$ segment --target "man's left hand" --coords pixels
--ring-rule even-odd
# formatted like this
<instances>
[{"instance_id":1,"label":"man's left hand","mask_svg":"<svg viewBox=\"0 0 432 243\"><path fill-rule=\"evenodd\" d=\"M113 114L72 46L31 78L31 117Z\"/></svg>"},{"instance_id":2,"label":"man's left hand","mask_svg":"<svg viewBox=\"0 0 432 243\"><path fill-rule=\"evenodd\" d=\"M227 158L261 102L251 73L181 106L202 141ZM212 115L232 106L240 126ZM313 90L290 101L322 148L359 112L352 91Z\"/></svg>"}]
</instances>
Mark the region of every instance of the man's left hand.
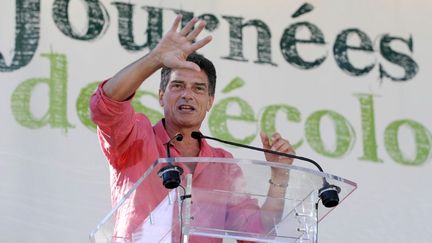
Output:
<instances>
[{"instance_id":1,"label":"man's left hand","mask_svg":"<svg viewBox=\"0 0 432 243\"><path fill-rule=\"evenodd\" d=\"M267 134L260 132L260 135L263 146L263 148L284 153L291 154L295 155L295 152L289 141L281 137L280 133L274 133L271 137L271 142ZM265 157L267 161L288 164L293 164L293 159L288 157L276 155L275 154L265 153ZM283 169L279 169L274 167L272 169L272 178L281 177L287 177L287 171Z\"/></svg>"}]
</instances>

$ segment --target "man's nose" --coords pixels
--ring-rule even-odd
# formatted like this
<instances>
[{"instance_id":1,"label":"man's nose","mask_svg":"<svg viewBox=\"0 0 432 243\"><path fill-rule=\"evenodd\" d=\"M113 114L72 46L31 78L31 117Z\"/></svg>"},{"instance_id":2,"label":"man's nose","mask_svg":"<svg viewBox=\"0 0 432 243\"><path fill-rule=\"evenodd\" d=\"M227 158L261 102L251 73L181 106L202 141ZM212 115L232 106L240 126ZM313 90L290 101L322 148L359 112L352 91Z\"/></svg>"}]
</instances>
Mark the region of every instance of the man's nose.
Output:
<instances>
[{"instance_id":1,"label":"man's nose","mask_svg":"<svg viewBox=\"0 0 432 243\"><path fill-rule=\"evenodd\" d=\"M193 98L193 92L191 88L185 88L182 93L181 97L184 99L189 100Z\"/></svg>"}]
</instances>

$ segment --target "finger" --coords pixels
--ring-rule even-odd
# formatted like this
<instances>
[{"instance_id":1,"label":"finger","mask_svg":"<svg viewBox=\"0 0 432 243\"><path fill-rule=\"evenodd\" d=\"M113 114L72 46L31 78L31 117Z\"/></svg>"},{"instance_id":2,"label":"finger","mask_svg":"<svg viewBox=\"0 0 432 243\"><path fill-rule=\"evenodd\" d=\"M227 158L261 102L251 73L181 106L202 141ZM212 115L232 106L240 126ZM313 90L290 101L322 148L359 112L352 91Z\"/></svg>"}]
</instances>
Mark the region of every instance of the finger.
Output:
<instances>
[{"instance_id":1,"label":"finger","mask_svg":"<svg viewBox=\"0 0 432 243\"><path fill-rule=\"evenodd\" d=\"M206 24L206 22L204 21L200 21L197 27L187 34L186 38L190 41L194 40L204 28Z\"/></svg>"},{"instance_id":2,"label":"finger","mask_svg":"<svg viewBox=\"0 0 432 243\"><path fill-rule=\"evenodd\" d=\"M272 148L273 150L282 151L293 151L293 147L292 146L289 142L289 141L281 137L279 133L274 133L272 137Z\"/></svg>"},{"instance_id":3,"label":"finger","mask_svg":"<svg viewBox=\"0 0 432 243\"><path fill-rule=\"evenodd\" d=\"M198 65L193 62L188 61L184 61L179 63L178 68L182 68L194 70L199 72L200 71L201 71L200 67L198 66L200 65Z\"/></svg>"},{"instance_id":4,"label":"finger","mask_svg":"<svg viewBox=\"0 0 432 243\"><path fill-rule=\"evenodd\" d=\"M273 142L271 148L273 150L278 151L282 151L283 148L288 148L290 146L288 142L289 141L287 141L283 139L276 139L278 140L273 140Z\"/></svg>"},{"instance_id":5,"label":"finger","mask_svg":"<svg viewBox=\"0 0 432 243\"><path fill-rule=\"evenodd\" d=\"M282 144L278 144L278 146L273 148L272 146L272 148L273 150L278 151L284 153L293 153L294 151L294 150L290 144L288 143L280 143Z\"/></svg>"},{"instance_id":6,"label":"finger","mask_svg":"<svg viewBox=\"0 0 432 243\"><path fill-rule=\"evenodd\" d=\"M182 18L182 15L177 15L172 26L171 25L170 31L175 32L176 32L180 22Z\"/></svg>"},{"instance_id":7,"label":"finger","mask_svg":"<svg viewBox=\"0 0 432 243\"><path fill-rule=\"evenodd\" d=\"M277 140L282 139L281 135L280 134L276 132L276 133L273 134L272 137L271 136L273 142L275 142Z\"/></svg>"},{"instance_id":8,"label":"finger","mask_svg":"<svg viewBox=\"0 0 432 243\"><path fill-rule=\"evenodd\" d=\"M264 150L265 149L269 149L271 147L270 144L269 138L267 134L261 131L260 134L261 141L263 145Z\"/></svg>"},{"instance_id":9,"label":"finger","mask_svg":"<svg viewBox=\"0 0 432 243\"><path fill-rule=\"evenodd\" d=\"M192 51L195 51L201 48L206 45L212 40L212 36L206 36L205 38L201 39L202 40L196 42L193 44L192 45Z\"/></svg>"},{"instance_id":10,"label":"finger","mask_svg":"<svg viewBox=\"0 0 432 243\"><path fill-rule=\"evenodd\" d=\"M187 36L190 31L191 33L191 31L195 24L195 23L199 20L195 17L191 19L186 25L179 33L183 36Z\"/></svg>"}]
</instances>

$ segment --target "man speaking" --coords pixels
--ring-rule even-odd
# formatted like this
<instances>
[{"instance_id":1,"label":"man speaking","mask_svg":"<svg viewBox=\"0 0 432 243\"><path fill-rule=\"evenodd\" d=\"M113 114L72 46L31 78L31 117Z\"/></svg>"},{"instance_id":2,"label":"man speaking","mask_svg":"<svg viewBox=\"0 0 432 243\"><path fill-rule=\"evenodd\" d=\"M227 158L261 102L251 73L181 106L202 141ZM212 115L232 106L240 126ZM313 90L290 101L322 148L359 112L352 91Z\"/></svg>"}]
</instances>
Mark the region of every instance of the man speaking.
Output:
<instances>
[{"instance_id":1,"label":"man speaking","mask_svg":"<svg viewBox=\"0 0 432 243\"><path fill-rule=\"evenodd\" d=\"M165 34L156 47L146 55L124 68L113 77L101 83L97 91L91 98L90 106L92 118L98 128L98 137L103 151L110 165L112 204L116 203L157 159L167 157L166 146L170 147L171 157L222 157L233 158L230 153L220 148L213 148L204 140L198 140L191 137L192 132L199 131L207 112L211 109L214 99L216 80L216 72L212 62L195 52L210 42L211 35L194 42L205 26L205 22L194 18L178 31L182 16L177 16L170 30ZM146 226L141 223L157 208L164 204L168 195L156 173L152 173L132 196L132 199L117 212L114 236L116 240L124 242L133 241L133 233L139 229L145 230ZM216 215L222 215L220 219L214 218L209 220L227 220L238 223L247 230L259 231L267 226L267 222L276 220L259 216L259 210L266 210L280 215L283 209L283 201L267 201L259 208L253 200L243 200L236 205L228 205L226 209L222 209ZM159 102L164 111L164 118L153 126L144 114L135 113L130 103L135 92L146 79L161 68L161 80L159 92ZM182 168L193 175L193 185L205 186L216 182L220 188L230 188L236 178L243 176L238 166L222 164L209 165L189 163ZM288 176L285 170L272 168L268 195L275 198L284 196ZM292 146L276 132L271 137L271 142L267 134L261 133L263 148L286 153L294 153ZM272 154L264 154L268 161L291 164L293 159ZM190 242L222 242L222 240L190 236ZM227 171L226 178L215 178L221 170ZM136 205L145 194L146 206ZM169 214L166 218L166 224L173 223ZM174 139L178 134L182 135L181 142ZM177 238L173 235L169 242L177 242Z\"/></svg>"}]
</instances>

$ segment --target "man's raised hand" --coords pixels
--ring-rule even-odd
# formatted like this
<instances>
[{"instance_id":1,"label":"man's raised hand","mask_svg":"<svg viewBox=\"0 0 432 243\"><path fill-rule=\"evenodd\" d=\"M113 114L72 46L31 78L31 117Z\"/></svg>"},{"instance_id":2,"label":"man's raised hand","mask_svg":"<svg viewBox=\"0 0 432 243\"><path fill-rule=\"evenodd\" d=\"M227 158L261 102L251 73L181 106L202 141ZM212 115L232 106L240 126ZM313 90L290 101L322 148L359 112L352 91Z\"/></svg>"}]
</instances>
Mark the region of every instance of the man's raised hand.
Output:
<instances>
[{"instance_id":1,"label":"man's raised hand","mask_svg":"<svg viewBox=\"0 0 432 243\"><path fill-rule=\"evenodd\" d=\"M205 21L200 21L195 17L187 23L185 27L178 31L177 30L183 16L178 15L169 31L165 34L153 51L158 57L163 66L171 68L184 68L193 69L199 71L200 69L198 65L192 62L186 61L187 56L201 48L210 42L212 38L211 35L193 43L194 39L199 35L206 25ZM192 28L198 23L195 29Z\"/></svg>"}]
</instances>

